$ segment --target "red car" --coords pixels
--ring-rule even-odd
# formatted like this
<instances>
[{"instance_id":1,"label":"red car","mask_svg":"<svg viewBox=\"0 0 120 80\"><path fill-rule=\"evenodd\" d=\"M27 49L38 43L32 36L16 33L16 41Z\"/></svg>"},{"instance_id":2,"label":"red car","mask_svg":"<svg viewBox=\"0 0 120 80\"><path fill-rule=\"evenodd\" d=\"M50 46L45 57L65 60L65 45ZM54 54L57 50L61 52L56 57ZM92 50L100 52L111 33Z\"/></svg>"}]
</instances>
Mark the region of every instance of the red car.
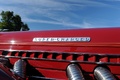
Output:
<instances>
[{"instance_id":1,"label":"red car","mask_svg":"<svg viewBox=\"0 0 120 80\"><path fill-rule=\"evenodd\" d=\"M38 31L18 32L1 32L0 35L0 80L69 80L120 80L120 28L98 28L96 29L84 29L64 30L44 31Z\"/></svg>"}]
</instances>

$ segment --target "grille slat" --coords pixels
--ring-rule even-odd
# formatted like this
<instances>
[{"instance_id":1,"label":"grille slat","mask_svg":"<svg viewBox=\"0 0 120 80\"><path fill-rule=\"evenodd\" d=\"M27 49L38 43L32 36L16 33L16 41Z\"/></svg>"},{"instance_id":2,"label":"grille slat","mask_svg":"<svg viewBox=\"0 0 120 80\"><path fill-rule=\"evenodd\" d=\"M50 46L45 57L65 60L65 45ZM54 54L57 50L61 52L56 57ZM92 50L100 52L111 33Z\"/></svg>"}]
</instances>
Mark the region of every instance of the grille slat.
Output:
<instances>
[{"instance_id":1,"label":"grille slat","mask_svg":"<svg viewBox=\"0 0 120 80\"><path fill-rule=\"evenodd\" d=\"M98 53L100 54L96 53L97 54L93 53L95 54L91 53L81 53L79 52L75 53L77 52L73 53L70 52L66 53L58 52L54 52L44 51L46 52L42 51L41 52L37 51L39 52L35 51L1 51L1 56L8 57L8 56L14 58L14 57L17 58L15 57L24 58L22 57L29 59L27 58L34 59L32 58L37 59L44 59L49 60L64 61L70 61L68 62L72 61L81 62L94 63L98 64L102 63L107 64L119 64L120 66L120 55L110 54L102 54Z\"/></svg>"}]
</instances>

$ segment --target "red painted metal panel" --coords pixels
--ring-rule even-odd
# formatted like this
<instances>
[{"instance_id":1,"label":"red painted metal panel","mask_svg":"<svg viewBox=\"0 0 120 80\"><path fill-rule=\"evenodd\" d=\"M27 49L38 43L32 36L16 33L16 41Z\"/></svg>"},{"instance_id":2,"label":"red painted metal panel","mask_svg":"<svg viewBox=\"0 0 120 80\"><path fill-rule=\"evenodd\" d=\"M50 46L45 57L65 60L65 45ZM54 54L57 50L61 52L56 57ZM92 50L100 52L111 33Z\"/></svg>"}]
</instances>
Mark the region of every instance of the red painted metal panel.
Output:
<instances>
[{"instance_id":1,"label":"red painted metal panel","mask_svg":"<svg viewBox=\"0 0 120 80\"><path fill-rule=\"evenodd\" d=\"M72 62L76 61L76 62L82 69L84 75L91 80L93 79L94 80L94 77L93 72L95 68L96 67L100 65L101 67L101 64L100 63L110 69L111 73L115 75L116 77L120 79L120 70L119 72L120 64L120 36L119 38L120 32L120 28L101 28L99 29L86 29L70 30L66 30L46 31L39 31L19 32L1 32L0 35L0 52L1 56L6 58L7 57L12 65L13 66L16 60L17 61L19 59L26 59L29 64L40 72L46 77L53 78L64 79L66 80L67 78L65 71L66 71L66 67ZM33 39L36 38L40 38L38 37L45 38L56 38L77 37L90 37L90 41L86 41L82 42L81 41L77 42L68 41L49 42L51 41L45 42L34 42ZM8 51L8 53L7 55L2 53L2 51ZM57 75L52 75L55 73Z\"/></svg>"}]
</instances>

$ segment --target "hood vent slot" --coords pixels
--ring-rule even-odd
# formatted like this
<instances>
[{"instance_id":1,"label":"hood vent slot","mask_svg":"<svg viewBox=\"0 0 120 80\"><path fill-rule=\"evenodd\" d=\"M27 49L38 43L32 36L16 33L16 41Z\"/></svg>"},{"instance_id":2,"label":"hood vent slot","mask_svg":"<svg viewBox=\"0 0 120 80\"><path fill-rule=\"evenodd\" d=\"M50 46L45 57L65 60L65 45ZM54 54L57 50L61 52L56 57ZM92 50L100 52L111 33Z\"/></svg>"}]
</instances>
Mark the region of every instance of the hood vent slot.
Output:
<instances>
[{"instance_id":1,"label":"hood vent slot","mask_svg":"<svg viewBox=\"0 0 120 80\"><path fill-rule=\"evenodd\" d=\"M78 53L74 52L76 53L67 52L69 53L54 52L44 51L46 52L42 51L1 51L0 54L2 57L13 58L21 58L32 59L36 59L51 60L62 61L66 61L71 62L69 61L81 62L90 63L103 64L101 63L106 64L119 64L120 66L120 55L116 54L102 54L98 53L100 54L96 53L84 53L76 52Z\"/></svg>"}]
</instances>

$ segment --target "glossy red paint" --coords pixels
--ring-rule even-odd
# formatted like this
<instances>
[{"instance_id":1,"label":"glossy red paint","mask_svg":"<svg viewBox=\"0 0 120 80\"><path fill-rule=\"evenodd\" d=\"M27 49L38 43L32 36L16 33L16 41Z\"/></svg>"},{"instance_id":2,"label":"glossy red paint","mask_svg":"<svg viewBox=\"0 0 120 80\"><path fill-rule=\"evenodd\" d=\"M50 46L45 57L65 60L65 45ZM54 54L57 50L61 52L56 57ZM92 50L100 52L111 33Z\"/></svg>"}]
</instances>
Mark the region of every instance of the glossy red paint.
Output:
<instances>
[{"instance_id":1,"label":"glossy red paint","mask_svg":"<svg viewBox=\"0 0 120 80\"><path fill-rule=\"evenodd\" d=\"M87 80L94 80L93 72L95 68L96 67L100 65L100 66L106 66L111 70L112 74L114 74L116 78L120 79L120 69L119 71L120 65L120 36L119 38L120 32L120 28L98 28L96 29L85 29L63 30L43 31L39 31L19 32L1 32L0 35L0 54L3 55L4 51L8 51L8 53L4 55L6 56L4 57L9 56L8 58L9 58L11 64L14 65L15 61L16 61L21 58L25 58L29 64L30 65L37 71L40 73L42 77L52 78L59 79L67 80L66 69L69 64L73 61L75 60L77 64L79 64L82 69L83 73ZM71 42L73 41L66 42L68 41L62 42L34 42L33 39L37 37L47 38L51 38L59 37L57 38L76 37L90 37L91 40L90 41L80 42Z\"/></svg>"},{"instance_id":2,"label":"glossy red paint","mask_svg":"<svg viewBox=\"0 0 120 80\"><path fill-rule=\"evenodd\" d=\"M101 29L87 29L69 30L65 30L47 31L38 31L20 32L6 32L0 33L0 49L9 50L9 49L14 50L35 50L52 51L70 52L89 52L110 53L119 53L120 41L119 35L120 33L120 28L103 28ZM91 38L90 42L33 42L33 38L35 38L36 37L68 37L89 37ZM14 41L13 43L11 42Z\"/></svg>"}]
</instances>

